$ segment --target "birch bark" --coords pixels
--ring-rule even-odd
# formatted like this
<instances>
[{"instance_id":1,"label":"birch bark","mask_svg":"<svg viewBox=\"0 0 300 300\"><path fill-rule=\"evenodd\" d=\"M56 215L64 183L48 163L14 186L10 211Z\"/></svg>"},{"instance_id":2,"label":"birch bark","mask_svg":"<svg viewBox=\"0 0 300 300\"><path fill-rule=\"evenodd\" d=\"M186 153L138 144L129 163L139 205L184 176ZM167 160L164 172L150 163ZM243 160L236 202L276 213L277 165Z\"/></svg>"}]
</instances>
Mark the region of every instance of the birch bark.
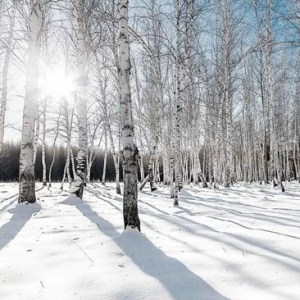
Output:
<instances>
[{"instance_id":1,"label":"birch bark","mask_svg":"<svg viewBox=\"0 0 300 300\"><path fill-rule=\"evenodd\" d=\"M223 6L223 15L224 21L223 29L224 57L224 68L223 95L223 99L225 106L226 132L226 156L225 154L226 161L225 182L225 186L228 187L233 183L233 159L232 136L232 110L229 91L230 87L231 75L231 36L230 32L231 28L231 4L230 0L225 0Z\"/></svg>"},{"instance_id":2,"label":"birch bark","mask_svg":"<svg viewBox=\"0 0 300 300\"><path fill-rule=\"evenodd\" d=\"M102 185L105 185L106 173L107 157L107 125L105 124L104 134L105 146L104 161L103 166L102 181Z\"/></svg>"},{"instance_id":3,"label":"birch bark","mask_svg":"<svg viewBox=\"0 0 300 300\"><path fill-rule=\"evenodd\" d=\"M118 44L119 52L118 56L119 60L118 69L118 73L120 96L121 115L122 133L122 141L123 149L122 153L123 157L123 177L124 183L123 206L124 227L129 226L133 228L137 227L140 232L140 222L138 214L138 195L137 184L138 180L137 176L138 156L138 150L133 139L133 131L132 110L130 84L130 54L128 24L128 0L118 0L119 24L119 37Z\"/></svg>"},{"instance_id":4,"label":"birch bark","mask_svg":"<svg viewBox=\"0 0 300 300\"><path fill-rule=\"evenodd\" d=\"M43 126L42 141L42 158L43 174L42 179L43 183L43 186L47 186L46 173L46 157L45 153L46 137L46 127L47 109L47 99L48 101L47 97L44 101L43 112L43 121L42 128Z\"/></svg>"},{"instance_id":5,"label":"birch bark","mask_svg":"<svg viewBox=\"0 0 300 300\"><path fill-rule=\"evenodd\" d=\"M61 110L60 108L59 110L59 114L57 119L55 135L54 140L52 146L53 147L52 160L49 169L48 179L49 185L47 186L51 187L52 177L52 170L54 165L56 154L56 142L58 137L60 124Z\"/></svg>"},{"instance_id":6,"label":"birch bark","mask_svg":"<svg viewBox=\"0 0 300 300\"><path fill-rule=\"evenodd\" d=\"M83 4L81 0L75 0L74 3L75 29L77 37L77 62L78 74L76 90L77 101L78 119L78 123L79 131L78 135L79 139L78 142L79 150L77 156L77 165L76 174L74 174L74 179L71 190L71 193L73 193L78 197L82 199L83 195L83 190L86 183L86 167L87 145L87 82L85 65L86 61L86 49L84 33L84 9Z\"/></svg>"},{"instance_id":7,"label":"birch bark","mask_svg":"<svg viewBox=\"0 0 300 300\"><path fill-rule=\"evenodd\" d=\"M175 67L176 77L175 83L176 85L176 92L174 101L175 105L174 114L175 112L174 133L175 138L174 141L175 171L175 178L174 201L174 206L178 206L179 204L178 196L180 188L181 175L180 164L181 140L181 125L182 103L182 96L183 98L182 89L182 77L183 79L182 70L182 48L181 50L182 44L182 31L181 27L182 9L182 5L181 0L177 0L176 3L176 55Z\"/></svg>"},{"instance_id":8,"label":"birch bark","mask_svg":"<svg viewBox=\"0 0 300 300\"><path fill-rule=\"evenodd\" d=\"M14 0L12 5L11 12L9 30L9 34L6 46L4 62L2 74L2 88L0 118L0 154L2 149L3 144L4 132L5 123L6 107L8 91L8 78L11 56L13 41L15 24L16 14L16 1ZM0 5L0 19L2 15L2 8L3 4L1 2ZM1 18L0 20L0 28L1 26Z\"/></svg>"},{"instance_id":9,"label":"birch bark","mask_svg":"<svg viewBox=\"0 0 300 300\"><path fill-rule=\"evenodd\" d=\"M23 115L22 135L20 157L19 181L20 183L19 198L19 202L24 202L26 201L32 203L36 202L35 189L35 176L34 145L35 121L38 110L38 79L39 69L40 45L42 26L42 4L40 0L33 0L30 14L29 39L29 44L27 66L26 74L25 95Z\"/></svg>"}]
</instances>

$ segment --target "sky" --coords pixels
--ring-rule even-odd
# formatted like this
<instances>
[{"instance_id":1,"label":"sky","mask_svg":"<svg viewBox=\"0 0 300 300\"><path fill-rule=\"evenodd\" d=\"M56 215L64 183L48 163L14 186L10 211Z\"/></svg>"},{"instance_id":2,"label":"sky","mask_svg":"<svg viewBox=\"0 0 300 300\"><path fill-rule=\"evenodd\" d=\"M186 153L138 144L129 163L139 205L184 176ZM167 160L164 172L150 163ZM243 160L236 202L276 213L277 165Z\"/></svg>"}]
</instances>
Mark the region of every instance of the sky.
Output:
<instances>
[{"instance_id":1,"label":"sky","mask_svg":"<svg viewBox=\"0 0 300 300\"><path fill-rule=\"evenodd\" d=\"M20 30L25 27L17 22L14 34L19 41L14 45L14 53L18 58L12 57L12 62L10 66L9 83L9 97L7 103L6 123L5 134L5 141L16 141L20 140L21 134L21 124L25 90L25 64L20 64L20 60L26 63L26 54L28 46L26 42L21 43L20 40L24 39L24 35ZM59 48L57 47L53 49L50 49L51 55L57 65L61 67L61 71L65 64L64 57L59 54ZM287 1L279 0L275 7L276 14L279 16L288 12ZM285 26L289 26L277 20L274 24L274 27L276 31L276 37L279 41L287 37L280 34L287 31L280 30ZM210 38L205 39L205 33L202 37L202 41L206 43L212 42L209 40L214 38L209 31L206 34L210 35ZM289 29L289 38L295 38L296 29ZM62 18L62 15L56 11L54 11L54 20L56 21ZM138 4L135 0L132 5L134 7ZM162 4L168 3L165 1L161 1ZM252 18L251 13L248 18ZM293 55L292 50L289 54ZM251 19L247 20L251 23ZM292 24L289 28L293 28ZM58 22L57 25L61 25ZM18 18L19 20L23 18ZM131 11L132 15L133 11ZM2 67L1 62L0 65Z\"/></svg>"}]
</instances>

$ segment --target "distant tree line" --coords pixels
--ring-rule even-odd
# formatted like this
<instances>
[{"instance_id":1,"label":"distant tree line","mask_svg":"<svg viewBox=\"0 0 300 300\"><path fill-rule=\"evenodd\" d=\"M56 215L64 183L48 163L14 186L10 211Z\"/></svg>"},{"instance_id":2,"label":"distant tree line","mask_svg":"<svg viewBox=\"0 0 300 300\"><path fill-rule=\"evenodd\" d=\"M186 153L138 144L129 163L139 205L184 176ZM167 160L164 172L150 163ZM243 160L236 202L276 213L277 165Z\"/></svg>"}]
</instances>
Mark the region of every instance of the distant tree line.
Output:
<instances>
[{"instance_id":1,"label":"distant tree line","mask_svg":"<svg viewBox=\"0 0 300 300\"><path fill-rule=\"evenodd\" d=\"M20 145L19 143L4 143L0 159L0 181L5 182L14 181L18 181L19 177L19 167ZM52 173L52 182L61 182L67 157L67 149L63 146L56 146L56 155ZM101 181L103 174L103 168L105 156L105 151L101 149L97 151L96 157L91 168L91 181ZM106 182L115 181L115 170L112 152L108 150L107 154L106 171ZM35 167L36 177L36 181L42 181L42 173L43 169L42 162L42 149L40 145L37 150L37 154ZM139 160L138 173L138 178L141 182L148 174L147 168L149 161L149 156L143 156L143 168L141 168L141 159ZM52 160L53 150L53 146L46 146L45 149L47 182L48 180L49 168ZM155 182L162 181L166 184L166 179L163 175L163 164L162 157L159 157L159 172L157 169L155 180ZM294 168L295 163L291 158L293 154L291 152L289 161L290 167L290 177L283 176L282 179L284 181L290 178L297 180L295 166ZM120 180L123 180L122 160L121 159L119 164L120 172ZM203 161L205 157L205 151L200 151L200 160ZM192 182L192 172L189 172L185 175L190 179L187 181ZM77 147L72 147L73 153L76 155L78 151ZM204 173L208 174L207 166L204 164L203 169ZM205 176L204 180L209 181L209 176ZM70 163L70 173L72 177L72 169ZM189 160L189 164L191 164L192 160ZM268 160L271 158L268 154Z\"/></svg>"},{"instance_id":2,"label":"distant tree line","mask_svg":"<svg viewBox=\"0 0 300 300\"><path fill-rule=\"evenodd\" d=\"M18 181L19 177L19 167L20 147L20 143L4 143L2 151L0 158L0 181ZM64 168L67 156L67 152L65 147L61 146L56 146L56 156L52 172L52 181L61 181L63 176ZM104 155L104 151L99 150L97 154L94 162L91 169L91 180L96 181L101 180L103 171ZM106 181L115 181L115 174L113 158L111 152L109 151L107 156L106 171ZM35 168L36 180L42 181L42 151L41 147L38 147ZM47 173L48 175L50 164L52 160L53 147L46 146L45 153L46 157ZM78 150L77 150L74 146L73 151L76 155ZM121 174L121 181L122 179L122 167L120 162ZM71 165L70 166L70 171L72 175Z\"/></svg>"}]
</instances>

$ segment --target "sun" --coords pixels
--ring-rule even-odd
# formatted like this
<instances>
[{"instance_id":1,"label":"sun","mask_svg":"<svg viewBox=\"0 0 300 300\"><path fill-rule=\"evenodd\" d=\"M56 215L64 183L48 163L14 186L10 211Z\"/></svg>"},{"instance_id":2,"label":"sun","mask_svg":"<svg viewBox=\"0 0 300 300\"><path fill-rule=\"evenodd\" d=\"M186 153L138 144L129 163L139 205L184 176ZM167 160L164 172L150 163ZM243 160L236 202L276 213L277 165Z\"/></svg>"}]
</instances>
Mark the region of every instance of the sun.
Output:
<instances>
[{"instance_id":1,"label":"sun","mask_svg":"<svg viewBox=\"0 0 300 300\"><path fill-rule=\"evenodd\" d=\"M74 102L75 96L74 97L75 89L75 77L72 73L67 73L64 68L57 65L51 68L47 68L43 73L40 84L41 94L45 97L49 97L56 102L58 102L62 100L66 100L71 103Z\"/></svg>"}]
</instances>

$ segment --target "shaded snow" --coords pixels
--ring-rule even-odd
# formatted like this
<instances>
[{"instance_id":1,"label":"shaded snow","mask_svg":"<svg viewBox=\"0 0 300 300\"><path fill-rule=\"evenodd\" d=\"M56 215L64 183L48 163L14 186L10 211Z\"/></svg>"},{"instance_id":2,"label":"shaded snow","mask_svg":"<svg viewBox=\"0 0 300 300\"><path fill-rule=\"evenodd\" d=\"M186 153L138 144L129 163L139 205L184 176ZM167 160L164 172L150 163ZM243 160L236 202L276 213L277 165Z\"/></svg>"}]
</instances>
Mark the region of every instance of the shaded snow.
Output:
<instances>
[{"instance_id":1,"label":"shaded snow","mask_svg":"<svg viewBox=\"0 0 300 300\"><path fill-rule=\"evenodd\" d=\"M287 183L287 193L266 186L241 184L229 189L214 190L189 187L180 192L180 207L173 207L172 201L168 196L169 190L162 187L151 194L147 189L138 195L142 234L132 229L123 232L122 197L115 194L115 188L94 184L89 186L82 201L74 196L68 197L68 192L59 190L59 185L55 185L50 191L45 188L38 191L38 204L17 204L18 185L2 183L0 190L0 299L29 299L140 300L147 299L152 300L243 299L300 299L300 185L296 183Z\"/></svg>"}]
</instances>

